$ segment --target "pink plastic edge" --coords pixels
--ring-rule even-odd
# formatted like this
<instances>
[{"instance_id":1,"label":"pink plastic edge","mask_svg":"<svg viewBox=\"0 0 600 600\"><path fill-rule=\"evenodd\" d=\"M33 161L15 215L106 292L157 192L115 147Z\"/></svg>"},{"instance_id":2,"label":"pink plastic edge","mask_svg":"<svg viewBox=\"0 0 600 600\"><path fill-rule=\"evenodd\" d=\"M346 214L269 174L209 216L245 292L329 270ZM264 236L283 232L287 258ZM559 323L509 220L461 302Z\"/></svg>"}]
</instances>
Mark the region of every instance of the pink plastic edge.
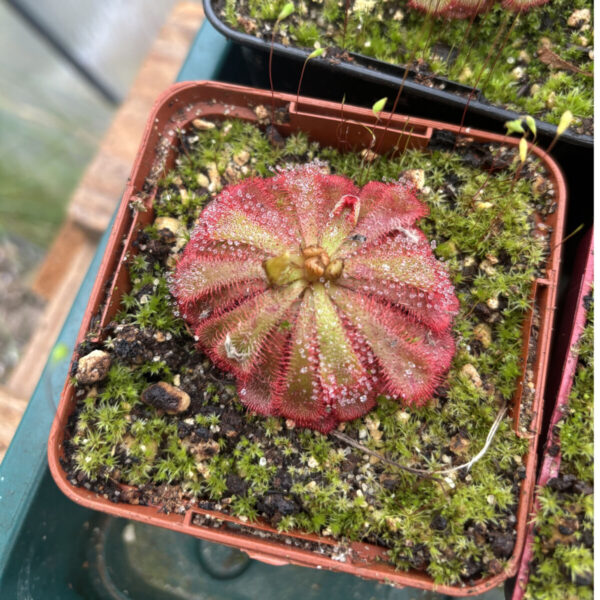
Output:
<instances>
[{"instance_id":1,"label":"pink plastic edge","mask_svg":"<svg viewBox=\"0 0 600 600\"><path fill-rule=\"evenodd\" d=\"M567 308L569 314L574 313L571 332L568 339L568 348L563 366L560 385L556 401L548 428L549 434L546 441L542 463L537 483L538 489L544 487L550 479L558 476L561 462L561 455L560 450L554 457L548 453L550 446L560 442L551 433L561 419L568 404L578 360L576 345L583 331L586 321L587 312L584 305L584 299L590 292L593 282L594 267L593 254L593 227L586 235L580 244L577 262L574 270L579 281L575 304ZM536 493L527 532L524 548L516 578L512 600L522 600L526 591L530 573L530 565L533 558L535 527L533 517L538 511L540 507L538 498Z\"/></svg>"}]
</instances>

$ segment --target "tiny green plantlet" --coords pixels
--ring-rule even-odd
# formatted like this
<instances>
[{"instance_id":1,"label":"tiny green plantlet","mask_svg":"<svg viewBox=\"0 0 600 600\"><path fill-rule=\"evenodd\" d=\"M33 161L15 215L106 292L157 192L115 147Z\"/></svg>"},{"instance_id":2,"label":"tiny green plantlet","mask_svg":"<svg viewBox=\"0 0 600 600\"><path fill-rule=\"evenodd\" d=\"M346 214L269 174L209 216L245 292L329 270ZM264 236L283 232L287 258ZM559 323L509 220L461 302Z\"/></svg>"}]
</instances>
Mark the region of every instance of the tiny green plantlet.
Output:
<instances>
[{"instance_id":1,"label":"tiny green plantlet","mask_svg":"<svg viewBox=\"0 0 600 600\"><path fill-rule=\"evenodd\" d=\"M507 134L518 133L525 135L525 130L523 127L523 123L521 118L519 118L514 120L505 122L505 127L507 130Z\"/></svg>"},{"instance_id":2,"label":"tiny green plantlet","mask_svg":"<svg viewBox=\"0 0 600 600\"><path fill-rule=\"evenodd\" d=\"M526 159L528 150L528 145L527 141L525 137L523 137L519 142L519 155L521 163L524 163Z\"/></svg>"},{"instance_id":3,"label":"tiny green plantlet","mask_svg":"<svg viewBox=\"0 0 600 600\"><path fill-rule=\"evenodd\" d=\"M325 54L326 48L318 47L309 54L304 61L299 79L296 98L296 102L298 103L300 94L301 87L307 65L310 60L323 56Z\"/></svg>"},{"instance_id":4,"label":"tiny green plantlet","mask_svg":"<svg viewBox=\"0 0 600 600\"><path fill-rule=\"evenodd\" d=\"M445 267L435 259L428 240L414 224L429 211L417 198L411 184L370 182L359 190L349 178L325 174L318 162L281 171L276 177L251 179L225 189L202 213L195 230L177 266L172 292L202 348L220 367L237 375L240 401L257 413L289 417L301 425L327 433L341 421L356 419L374 407L379 393L402 398L406 403L420 405L430 398L455 353L450 328L459 305Z\"/></svg>"},{"instance_id":5,"label":"tiny green plantlet","mask_svg":"<svg viewBox=\"0 0 600 600\"><path fill-rule=\"evenodd\" d=\"M561 116L557 129L555 136L552 141L547 151L550 152L553 148L560 137L564 134L571 124L574 118L572 113L570 110L566 110Z\"/></svg>"},{"instance_id":6,"label":"tiny green plantlet","mask_svg":"<svg viewBox=\"0 0 600 600\"><path fill-rule=\"evenodd\" d=\"M290 2L290 3L285 4L278 16L277 20L277 24L278 23L290 16L294 11L294 4Z\"/></svg>"},{"instance_id":7,"label":"tiny green plantlet","mask_svg":"<svg viewBox=\"0 0 600 600\"><path fill-rule=\"evenodd\" d=\"M372 109L373 114L377 117L379 117L379 113L384 109L388 99L389 98L385 97L379 100L373 104Z\"/></svg>"}]
</instances>

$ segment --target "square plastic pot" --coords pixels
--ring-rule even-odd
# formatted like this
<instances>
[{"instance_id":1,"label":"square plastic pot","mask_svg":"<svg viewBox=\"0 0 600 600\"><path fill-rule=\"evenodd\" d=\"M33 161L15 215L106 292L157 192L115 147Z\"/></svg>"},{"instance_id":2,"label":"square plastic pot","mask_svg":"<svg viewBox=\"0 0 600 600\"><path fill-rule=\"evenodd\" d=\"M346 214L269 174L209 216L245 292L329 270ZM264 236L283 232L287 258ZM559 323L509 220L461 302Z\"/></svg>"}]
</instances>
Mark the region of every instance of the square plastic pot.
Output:
<instances>
[{"instance_id":1,"label":"square plastic pot","mask_svg":"<svg viewBox=\"0 0 600 600\"><path fill-rule=\"evenodd\" d=\"M556 354L561 362L557 366L561 375L555 403L547 429L548 435L545 445L537 483L539 489L543 488L549 480L558 476L561 463L561 451L554 456L548 451L560 441L553 433L555 427L564 416L569 403L569 398L573 384L579 356L575 350L586 323L587 312L584 300L591 292L593 283L593 230L590 230L581 243L567 302L564 325L561 329L567 333L562 343L567 345L563 348L557 348ZM535 530L535 525L532 521L528 526L526 540L518 571L512 600L522 600L528 584L530 572L530 564L533 558ZM536 514L540 507L536 496L531 514Z\"/></svg>"},{"instance_id":2,"label":"square plastic pot","mask_svg":"<svg viewBox=\"0 0 600 600\"><path fill-rule=\"evenodd\" d=\"M48 456L51 472L60 489L75 502L100 511L170 529L241 549L252 557L272 565L292 564L340 571L399 586L410 586L458 596L474 596L495 587L516 573L525 538L526 523L532 501L541 406L546 378L560 257L560 243L564 222L566 188L561 172L553 160L538 147L530 148L544 164L555 189L556 209L549 217L536 216L536 221L545 223L552 231L545 275L532 285L532 308L523 328L522 373L512 404L512 420L516 434L528 440L528 452L525 460L526 476L521 485L517 518L517 537L513 553L503 573L483 579L472 587L437 585L426 573L398 571L384 562L386 549L370 544L352 542L346 562L295 546L294 542L309 540L327 548L336 545L331 539L300 532L281 534L262 522L245 523L229 515L193 507L184 514L163 514L156 507L116 504L88 490L71 485L60 464L68 419L76 404L74 387L66 380L49 439ZM289 121L277 127L284 137L300 130L322 145L340 147L338 132L342 110L347 134L344 142L357 151L370 146L372 130L382 153L397 148L426 149L434 132L458 132L458 127L437 122L394 115L387 130L368 109L304 98L296 100L296 96L213 82L191 82L173 85L158 99L150 116L125 194L122 200L78 336L80 342L90 331L99 333L118 311L121 296L130 289L126 258L136 253L134 242L139 231L153 221L152 202L159 177L172 167L176 158L177 132L199 116L210 119L238 118L256 123L253 107L260 105L289 108ZM532 421L526 429L520 421L525 366L532 368L535 393L529 398ZM519 140L476 130L467 130L468 136L475 141L500 143L516 147ZM129 204L142 190L149 195L146 212L131 211ZM217 519L220 524L217 528L197 525L195 515Z\"/></svg>"}]
</instances>

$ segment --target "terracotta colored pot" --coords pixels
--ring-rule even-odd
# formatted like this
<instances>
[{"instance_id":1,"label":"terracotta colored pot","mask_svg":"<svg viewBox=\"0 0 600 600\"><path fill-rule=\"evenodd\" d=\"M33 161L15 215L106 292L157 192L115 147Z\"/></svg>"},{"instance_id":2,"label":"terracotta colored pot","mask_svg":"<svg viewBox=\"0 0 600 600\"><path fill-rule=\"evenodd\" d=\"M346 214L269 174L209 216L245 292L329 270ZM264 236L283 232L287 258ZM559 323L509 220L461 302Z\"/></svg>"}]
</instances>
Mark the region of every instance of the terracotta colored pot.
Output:
<instances>
[{"instance_id":1,"label":"terracotta colored pot","mask_svg":"<svg viewBox=\"0 0 600 600\"><path fill-rule=\"evenodd\" d=\"M558 476L561 462L561 452L553 456L547 451L558 442L558 437L553 435L554 428L564 416L569 403L569 399L578 362L578 354L573 352L585 327L587 311L584 304L584 298L590 293L593 282L593 230L591 230L581 243L579 255L575 267L573 279L573 286L570 291L565 316L570 322L570 328L566 348L563 361L560 385L548 428L548 437L546 441L542 463L537 483L538 488L545 487L549 480ZM526 541L519 568L512 600L521 600L526 590L530 573L530 563L533 558L535 526L533 522L528 526ZM532 514L536 514L540 508L537 496L534 502Z\"/></svg>"},{"instance_id":2,"label":"terracotta colored pot","mask_svg":"<svg viewBox=\"0 0 600 600\"><path fill-rule=\"evenodd\" d=\"M378 561L385 553L385 549L371 544L353 543L347 560L343 562L285 543L283 539L310 540L327 547L336 543L328 538L293 532L282 535L262 522L248 524L226 514L194 508L189 509L184 515L159 513L157 507L116 504L88 490L71 486L60 464L67 421L75 406L74 388L67 379L50 435L48 453L51 472L59 487L75 502L107 513L164 527L241 549L254 558L273 565L293 564L345 572L399 586L410 586L458 596L472 596L493 588L515 574L525 538L526 521L532 501L535 470L537 439L546 374L560 258L559 241L562 235L566 197L566 187L560 170L551 158L536 146L530 148L544 163L556 190L557 210L543 221L552 228L546 278L536 280L532 293L537 312L537 351L533 360L535 394L532 400L533 421L527 430L519 426L520 409L525 367L512 406L514 428L518 435L529 439L529 450L525 460L526 478L522 481L517 519L517 537L513 555L503 573L484 579L472 587L436 585L426 573L397 571L391 566ZM176 155L177 129L184 128L196 117L211 118L235 117L256 122L252 107L260 104L278 107L289 106L289 121L277 127L284 136L300 131L322 144L340 147L339 135L341 104L303 98L298 103L293 95L269 92L214 82L193 82L174 85L159 98L150 116L128 186L123 197L103 261L79 333L78 342L92 329L99 332L117 312L121 296L130 286L125 257L135 252L132 243L140 229L153 221L152 201L155 190L144 201L149 209L144 212L130 211L129 202L140 194L148 180L155 183L161 175L173 165ZM351 147L360 149L368 146L371 136L365 124L376 134L379 151L386 152L394 147L426 149L435 129L457 133L458 127L431 121L394 115L386 132L383 117L378 124L371 110L344 105L343 110L346 143ZM518 139L468 129L463 132L474 140L516 146ZM523 328L523 365L527 365L533 319L533 309ZM197 525L192 518L196 515L217 518L221 524L218 528ZM264 532L275 534L277 538L265 539Z\"/></svg>"}]
</instances>

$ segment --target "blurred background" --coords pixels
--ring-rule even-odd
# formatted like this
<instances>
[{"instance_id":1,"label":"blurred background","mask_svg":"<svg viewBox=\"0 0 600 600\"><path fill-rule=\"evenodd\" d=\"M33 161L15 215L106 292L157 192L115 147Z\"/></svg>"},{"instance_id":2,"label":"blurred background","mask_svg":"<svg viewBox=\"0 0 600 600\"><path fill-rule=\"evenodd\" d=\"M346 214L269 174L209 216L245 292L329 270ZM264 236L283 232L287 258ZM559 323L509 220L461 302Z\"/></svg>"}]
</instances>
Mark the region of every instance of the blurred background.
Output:
<instances>
[{"instance_id":1,"label":"blurred background","mask_svg":"<svg viewBox=\"0 0 600 600\"><path fill-rule=\"evenodd\" d=\"M15 402L28 400L101 234L105 228L123 189L152 99L174 79L202 19L200 4L167 0L0 0L0 415L4 416L1 399ZM146 60L147 71L137 95L129 93ZM129 109L122 103L129 97Z\"/></svg>"}]
</instances>

